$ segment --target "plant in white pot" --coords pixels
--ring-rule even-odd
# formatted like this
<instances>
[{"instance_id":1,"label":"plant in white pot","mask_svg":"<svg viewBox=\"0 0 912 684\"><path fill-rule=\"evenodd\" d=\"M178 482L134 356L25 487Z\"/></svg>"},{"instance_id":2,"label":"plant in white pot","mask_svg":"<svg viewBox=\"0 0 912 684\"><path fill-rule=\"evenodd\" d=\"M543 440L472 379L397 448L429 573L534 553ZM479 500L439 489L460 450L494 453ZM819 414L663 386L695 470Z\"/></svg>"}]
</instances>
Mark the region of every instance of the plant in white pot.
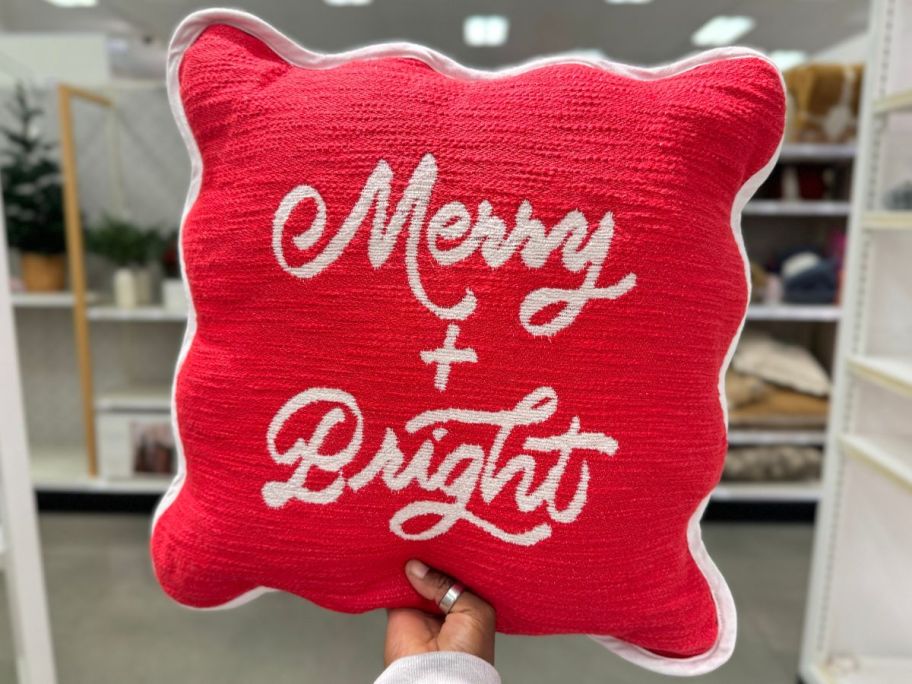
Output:
<instances>
[{"instance_id":1,"label":"plant in white pot","mask_svg":"<svg viewBox=\"0 0 912 684\"><path fill-rule=\"evenodd\" d=\"M116 268L113 275L112 286L115 305L121 308L130 308L149 303L149 295L145 290L149 289L147 272L150 254L157 238L154 232L140 227L129 221L105 215L100 223L86 232L86 241L88 249L111 262Z\"/></svg>"},{"instance_id":2,"label":"plant in white pot","mask_svg":"<svg viewBox=\"0 0 912 684\"><path fill-rule=\"evenodd\" d=\"M36 123L44 113L31 102L24 87L19 83L7 107L15 123L8 126L0 126L0 181L2 185L8 244L21 253L21 273L26 289L30 291L56 291L65 287L65 231L59 166L50 153L55 144L43 141Z\"/></svg>"},{"instance_id":3,"label":"plant in white pot","mask_svg":"<svg viewBox=\"0 0 912 684\"><path fill-rule=\"evenodd\" d=\"M163 306L166 310L177 313L186 313L188 309L188 302L180 270L180 259L178 241L178 230L173 230L162 237L160 258L164 276L161 285Z\"/></svg>"}]
</instances>

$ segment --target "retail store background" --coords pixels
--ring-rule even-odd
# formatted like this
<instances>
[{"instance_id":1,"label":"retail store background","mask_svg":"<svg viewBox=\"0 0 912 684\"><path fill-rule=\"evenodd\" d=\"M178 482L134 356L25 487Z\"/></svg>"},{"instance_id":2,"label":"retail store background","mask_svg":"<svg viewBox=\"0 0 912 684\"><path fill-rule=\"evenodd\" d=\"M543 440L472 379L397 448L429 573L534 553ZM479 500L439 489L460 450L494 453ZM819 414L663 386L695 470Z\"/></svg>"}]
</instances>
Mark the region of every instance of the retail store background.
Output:
<instances>
[{"instance_id":1,"label":"retail store background","mask_svg":"<svg viewBox=\"0 0 912 684\"><path fill-rule=\"evenodd\" d=\"M70 131L75 155L80 215L89 236L115 228L148 248L125 274L113 258L120 246L89 238L84 309L70 283L62 292L29 292L24 250L15 250L9 262L32 478L40 505L40 532L58 674L60 682L367 682L380 672L384 614L353 616L330 613L291 596L269 595L234 611L196 614L166 599L152 576L148 555L149 514L173 467L173 445L168 434L168 384L187 315L175 286L172 234L190 177L187 159L165 99L163 79L166 42L177 21L201 5L183 0L1 0L0 5L0 100L11 102L17 82L27 84L30 101L44 112L33 132L56 145L51 158L66 150L57 85L63 82L104 96L109 106L74 95ZM755 282L746 337L728 384L732 421L730 457L704 526L707 547L731 585L739 613L739 644L731 662L703 681L759 684L796 681L813 536L837 332L843 314L840 289L853 169L857 164L855 67L869 55L868 3L861 0L312 0L250 0L235 4L262 17L313 50L336 51L380 41L407 40L429 45L468 65L493 68L557 52L582 51L624 62L652 65L674 60L703 47L734 42L762 49L792 73L793 114L824 77L808 65L821 64L840 95L792 126L780 166L745 212L744 231ZM659 682L663 677L626 664L581 635L529 639L499 636L496 663L507 682ZM888 209L909 211L912 198L905 157L888 154ZM15 654L8 616L15 607L0 595L0 682L15 681ZM817 125L834 106L848 104L850 124L821 132ZM74 315L87 332L92 391L86 396L79 334ZM730 34L696 38L702 28L718 17L728 17ZM16 126L16 112L2 108L0 124ZM94 432L96 460L86 452L90 430ZM0 151L11 143L0 135Z\"/></svg>"}]
</instances>

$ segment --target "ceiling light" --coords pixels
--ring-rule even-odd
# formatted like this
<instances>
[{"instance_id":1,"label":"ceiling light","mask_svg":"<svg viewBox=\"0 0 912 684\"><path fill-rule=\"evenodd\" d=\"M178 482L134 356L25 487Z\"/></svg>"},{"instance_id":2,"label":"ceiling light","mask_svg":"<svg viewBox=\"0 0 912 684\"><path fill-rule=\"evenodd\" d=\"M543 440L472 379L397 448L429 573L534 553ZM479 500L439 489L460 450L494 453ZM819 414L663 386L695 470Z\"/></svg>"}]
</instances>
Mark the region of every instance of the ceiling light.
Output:
<instances>
[{"instance_id":1,"label":"ceiling light","mask_svg":"<svg viewBox=\"0 0 912 684\"><path fill-rule=\"evenodd\" d=\"M770 58L780 70L785 71L808 60L808 55L805 51L797 50L775 50L768 54Z\"/></svg>"},{"instance_id":2,"label":"ceiling light","mask_svg":"<svg viewBox=\"0 0 912 684\"><path fill-rule=\"evenodd\" d=\"M97 0L46 0L48 3L58 7L67 8L92 7L97 5Z\"/></svg>"},{"instance_id":3,"label":"ceiling light","mask_svg":"<svg viewBox=\"0 0 912 684\"><path fill-rule=\"evenodd\" d=\"M324 0L325 4L338 7L345 6L365 6L370 4L373 0Z\"/></svg>"},{"instance_id":4,"label":"ceiling light","mask_svg":"<svg viewBox=\"0 0 912 684\"><path fill-rule=\"evenodd\" d=\"M465 19L463 30L463 36L466 44L472 46L499 46L504 44L507 40L509 28L509 21L506 17L497 15L486 16L476 15Z\"/></svg>"},{"instance_id":5,"label":"ceiling light","mask_svg":"<svg viewBox=\"0 0 912 684\"><path fill-rule=\"evenodd\" d=\"M729 45L738 40L753 29L756 22L752 17L744 16L717 16L711 19L693 34L691 40L696 46L720 46Z\"/></svg>"},{"instance_id":6,"label":"ceiling light","mask_svg":"<svg viewBox=\"0 0 912 684\"><path fill-rule=\"evenodd\" d=\"M625 4L638 5L647 4L653 1L651 0L606 0L607 3L617 5Z\"/></svg>"}]
</instances>

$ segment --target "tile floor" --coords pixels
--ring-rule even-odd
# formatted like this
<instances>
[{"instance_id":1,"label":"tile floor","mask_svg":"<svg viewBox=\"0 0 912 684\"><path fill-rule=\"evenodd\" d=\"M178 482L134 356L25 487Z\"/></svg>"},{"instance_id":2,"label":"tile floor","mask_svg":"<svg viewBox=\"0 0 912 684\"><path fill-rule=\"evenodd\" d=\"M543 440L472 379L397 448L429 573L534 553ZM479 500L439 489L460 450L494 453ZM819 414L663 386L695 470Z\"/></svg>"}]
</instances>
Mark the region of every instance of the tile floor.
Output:
<instances>
[{"instance_id":1,"label":"tile floor","mask_svg":"<svg viewBox=\"0 0 912 684\"><path fill-rule=\"evenodd\" d=\"M148 519L142 516L42 514L41 526L60 683L67 684L193 684L198 683L341 684L371 682L379 671L384 621L383 613L351 616L329 613L290 596L269 595L234 611L199 613L177 607L164 597L152 577L146 550ZM810 525L717 523L704 525L707 546L730 583L739 609L739 638L736 653L726 666L698 681L707 684L775 684L795 682L812 534ZM608 684L634 684L672 681L624 663L584 637L517 638L500 636L497 645L498 666L506 683L598 682ZM0 594L0 683L15 681L5 591Z\"/></svg>"}]
</instances>

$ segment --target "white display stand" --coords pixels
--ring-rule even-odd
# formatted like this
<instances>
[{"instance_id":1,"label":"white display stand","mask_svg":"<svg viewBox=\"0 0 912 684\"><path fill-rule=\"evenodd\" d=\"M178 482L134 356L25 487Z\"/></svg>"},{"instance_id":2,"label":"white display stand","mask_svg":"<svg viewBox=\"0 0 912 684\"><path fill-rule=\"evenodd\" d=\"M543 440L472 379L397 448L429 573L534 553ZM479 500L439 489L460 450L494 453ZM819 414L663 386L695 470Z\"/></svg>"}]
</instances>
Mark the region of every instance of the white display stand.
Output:
<instances>
[{"instance_id":1,"label":"white display stand","mask_svg":"<svg viewBox=\"0 0 912 684\"><path fill-rule=\"evenodd\" d=\"M53 684L56 680L33 491L30 474L13 317L9 284L8 261L2 207L0 202L0 565L4 569L14 641L19 684Z\"/></svg>"},{"instance_id":2,"label":"white display stand","mask_svg":"<svg viewBox=\"0 0 912 684\"><path fill-rule=\"evenodd\" d=\"M843 322L839 335L834 394L826 450L823 496L819 514L801 660L801 676L806 684L907 684L912 681L912 210L888 208L885 197L892 188L912 180L912 0L873 0L870 36L871 53L866 71L859 146L850 225L847 274L844 284Z\"/></svg>"}]
</instances>

